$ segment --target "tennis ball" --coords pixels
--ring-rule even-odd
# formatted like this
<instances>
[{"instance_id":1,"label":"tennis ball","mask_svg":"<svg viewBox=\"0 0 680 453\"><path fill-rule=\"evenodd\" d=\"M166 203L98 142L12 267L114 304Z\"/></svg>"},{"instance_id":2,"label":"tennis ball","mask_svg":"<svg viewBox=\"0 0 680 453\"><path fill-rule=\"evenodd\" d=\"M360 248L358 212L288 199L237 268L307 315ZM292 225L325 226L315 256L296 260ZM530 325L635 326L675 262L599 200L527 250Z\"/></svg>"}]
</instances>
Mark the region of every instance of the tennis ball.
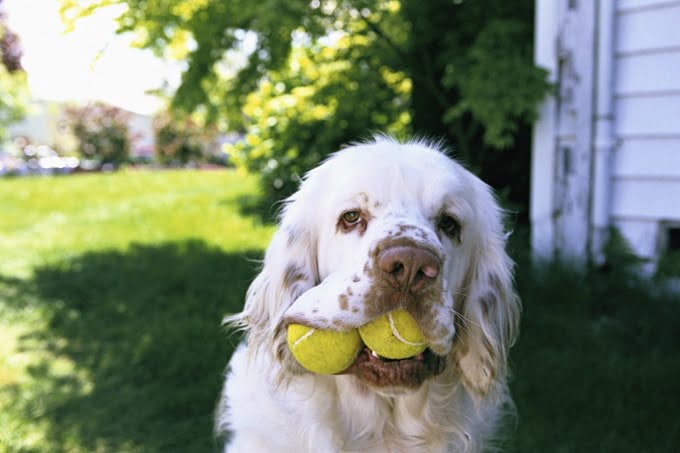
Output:
<instances>
[{"instance_id":1,"label":"tennis ball","mask_svg":"<svg viewBox=\"0 0 680 453\"><path fill-rule=\"evenodd\" d=\"M318 374L336 374L348 368L355 360L362 347L360 335L356 329L346 332L316 329L297 324L290 324L287 330L287 341L292 354L301 365L308 370Z\"/></svg>"},{"instance_id":2,"label":"tennis ball","mask_svg":"<svg viewBox=\"0 0 680 453\"><path fill-rule=\"evenodd\" d=\"M404 359L415 356L423 352L427 346L423 337L414 319L405 310L394 310L381 317L374 320L358 329L363 342L372 350L382 357L390 359Z\"/></svg>"}]
</instances>

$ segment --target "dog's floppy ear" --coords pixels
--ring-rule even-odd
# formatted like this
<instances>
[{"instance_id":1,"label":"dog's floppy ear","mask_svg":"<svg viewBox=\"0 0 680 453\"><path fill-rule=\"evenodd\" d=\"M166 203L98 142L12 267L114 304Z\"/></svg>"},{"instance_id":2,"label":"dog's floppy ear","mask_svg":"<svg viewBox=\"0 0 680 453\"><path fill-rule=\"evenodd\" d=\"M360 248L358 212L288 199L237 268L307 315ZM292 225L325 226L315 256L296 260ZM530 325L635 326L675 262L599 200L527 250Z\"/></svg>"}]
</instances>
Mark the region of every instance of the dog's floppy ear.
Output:
<instances>
[{"instance_id":1,"label":"dog's floppy ear","mask_svg":"<svg viewBox=\"0 0 680 453\"><path fill-rule=\"evenodd\" d=\"M471 253L471 262L462 293L465 297L457 321L458 337L454 346L454 356L466 387L479 396L483 396L493 392L499 384L505 381L507 370L507 358L509 349L515 341L518 333L521 308L520 301L513 288L513 263L505 251L506 238L502 228L501 212L488 188L485 186L478 200L479 225L485 226L477 228L478 242L476 249Z\"/></svg>"},{"instance_id":2,"label":"dog's floppy ear","mask_svg":"<svg viewBox=\"0 0 680 453\"><path fill-rule=\"evenodd\" d=\"M304 292L318 284L317 255L316 236L305 209L305 197L302 189L287 200L280 216L278 228L266 251L261 271L251 284L247 292L245 305L242 313L227 319L226 322L237 325L246 331L249 350L259 353L268 348L280 361L288 357L285 339L285 333L280 331L280 320L285 310Z\"/></svg>"}]
</instances>

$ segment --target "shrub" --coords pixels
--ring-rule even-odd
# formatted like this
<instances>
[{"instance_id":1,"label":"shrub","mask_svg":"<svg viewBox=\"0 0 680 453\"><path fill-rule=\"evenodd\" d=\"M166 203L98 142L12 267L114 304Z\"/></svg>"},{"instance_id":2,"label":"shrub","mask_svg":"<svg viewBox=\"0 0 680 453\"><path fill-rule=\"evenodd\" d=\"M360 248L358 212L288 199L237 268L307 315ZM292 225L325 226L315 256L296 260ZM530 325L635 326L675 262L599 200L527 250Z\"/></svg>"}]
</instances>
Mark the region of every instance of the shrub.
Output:
<instances>
[{"instance_id":1,"label":"shrub","mask_svg":"<svg viewBox=\"0 0 680 453\"><path fill-rule=\"evenodd\" d=\"M230 150L236 164L261 176L262 203L267 206L291 194L297 188L300 177L327 156L352 140L363 137L369 138L374 131L383 131L399 136L407 131L410 120L406 107L411 82L402 73L390 71L385 65L374 69L369 61L352 61L349 57L356 49L367 45L360 39L345 35L333 46L316 45L297 47L292 53L289 65L280 71L272 72L269 78L261 82L257 91L248 96L243 110L248 126L244 140L234 145Z\"/></svg>"},{"instance_id":2,"label":"shrub","mask_svg":"<svg viewBox=\"0 0 680 453\"><path fill-rule=\"evenodd\" d=\"M186 164L192 162L202 161L208 159L207 149L212 140L209 132L190 116L175 117L166 111L156 116L153 123L155 139L155 151L156 157L162 164Z\"/></svg>"},{"instance_id":3,"label":"shrub","mask_svg":"<svg viewBox=\"0 0 680 453\"><path fill-rule=\"evenodd\" d=\"M131 138L129 133L128 122L130 117L129 113L119 108L100 102L97 102L80 107L68 107L65 112L70 129L78 141L79 153L83 159L95 160L102 165L110 164L117 167L128 160L131 143Z\"/></svg>"}]
</instances>

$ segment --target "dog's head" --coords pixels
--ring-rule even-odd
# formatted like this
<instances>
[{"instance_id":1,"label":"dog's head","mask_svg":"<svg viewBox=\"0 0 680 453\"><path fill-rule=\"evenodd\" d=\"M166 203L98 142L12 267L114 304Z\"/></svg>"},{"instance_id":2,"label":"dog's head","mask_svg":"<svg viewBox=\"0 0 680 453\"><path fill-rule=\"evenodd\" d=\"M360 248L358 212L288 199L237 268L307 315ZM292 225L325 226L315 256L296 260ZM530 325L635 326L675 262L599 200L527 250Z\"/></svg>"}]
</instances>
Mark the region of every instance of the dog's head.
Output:
<instances>
[{"instance_id":1,"label":"dog's head","mask_svg":"<svg viewBox=\"0 0 680 453\"><path fill-rule=\"evenodd\" d=\"M398 307L413 315L430 347L421 357L398 361L381 360L365 350L347 371L369 387L387 393L417 388L426 380L446 370L457 372L468 389L483 396L505 379L507 353L518 331L519 303L512 287L512 263L506 254L500 210L488 186L451 159L429 145L381 140L374 143L354 146L339 152L307 175L299 191L288 200L283 210L279 227L266 253L263 269L250 288L241 319L248 329L248 342L255 350L266 350L282 363L283 373L306 373L293 359L285 340L285 326L294 321L315 327L342 330L356 328Z\"/></svg>"}]
</instances>

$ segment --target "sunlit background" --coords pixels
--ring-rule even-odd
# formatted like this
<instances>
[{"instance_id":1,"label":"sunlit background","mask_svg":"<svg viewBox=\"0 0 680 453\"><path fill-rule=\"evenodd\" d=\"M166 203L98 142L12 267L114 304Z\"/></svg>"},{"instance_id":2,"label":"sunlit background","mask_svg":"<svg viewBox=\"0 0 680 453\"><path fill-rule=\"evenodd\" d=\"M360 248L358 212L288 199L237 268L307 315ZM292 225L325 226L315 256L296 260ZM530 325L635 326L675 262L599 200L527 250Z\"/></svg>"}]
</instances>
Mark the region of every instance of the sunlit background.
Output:
<instances>
[{"instance_id":1,"label":"sunlit background","mask_svg":"<svg viewBox=\"0 0 680 453\"><path fill-rule=\"evenodd\" d=\"M22 65L26 71L31 94L34 99L53 101L77 101L82 102L100 100L139 114L151 115L162 107L162 101L147 92L167 86L170 90L178 86L182 64L156 57L151 51L132 47L134 37L132 33L116 35L117 24L115 20L127 6L120 4L100 9L90 16L79 20L77 26L69 33L59 14L60 2L52 0L3 0L6 17L6 25L19 36L23 54Z\"/></svg>"}]
</instances>

